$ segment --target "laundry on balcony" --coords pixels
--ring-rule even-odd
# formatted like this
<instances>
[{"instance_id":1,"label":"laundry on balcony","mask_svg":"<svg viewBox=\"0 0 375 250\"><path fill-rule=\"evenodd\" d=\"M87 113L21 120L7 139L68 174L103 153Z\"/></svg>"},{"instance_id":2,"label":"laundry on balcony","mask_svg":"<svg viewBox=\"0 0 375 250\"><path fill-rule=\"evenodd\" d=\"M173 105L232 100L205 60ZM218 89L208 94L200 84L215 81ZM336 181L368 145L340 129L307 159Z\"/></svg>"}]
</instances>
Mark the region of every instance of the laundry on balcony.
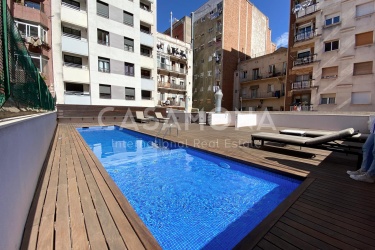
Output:
<instances>
[{"instance_id":1,"label":"laundry on balcony","mask_svg":"<svg viewBox=\"0 0 375 250\"><path fill-rule=\"evenodd\" d=\"M31 45L35 47L40 46L43 44L40 38L38 37L37 37L30 36L26 37L26 42L31 44Z\"/></svg>"}]
</instances>

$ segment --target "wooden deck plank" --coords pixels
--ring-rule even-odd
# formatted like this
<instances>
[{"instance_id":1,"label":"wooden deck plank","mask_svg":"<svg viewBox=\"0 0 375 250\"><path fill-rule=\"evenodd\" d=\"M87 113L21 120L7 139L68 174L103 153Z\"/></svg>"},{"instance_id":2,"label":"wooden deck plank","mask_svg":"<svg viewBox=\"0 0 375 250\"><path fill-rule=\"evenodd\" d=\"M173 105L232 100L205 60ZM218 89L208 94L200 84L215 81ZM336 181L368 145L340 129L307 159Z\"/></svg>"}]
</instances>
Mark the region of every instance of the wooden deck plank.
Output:
<instances>
[{"instance_id":1,"label":"wooden deck plank","mask_svg":"<svg viewBox=\"0 0 375 250\"><path fill-rule=\"evenodd\" d=\"M272 250L279 250L282 249L277 246L273 244L265 239L263 239L259 242L258 246L263 249Z\"/></svg>"},{"instance_id":2,"label":"wooden deck plank","mask_svg":"<svg viewBox=\"0 0 375 250\"><path fill-rule=\"evenodd\" d=\"M60 131L58 139L60 145L59 150L55 152L54 158L51 171L50 178L48 184L46 196L43 208L41 220L39 229L38 236L37 248L46 249L52 249L54 246L54 229L55 215L57 195L58 175L59 171L59 167L61 156L61 150L63 142L60 138L62 135L62 131Z\"/></svg>"},{"instance_id":3,"label":"wooden deck plank","mask_svg":"<svg viewBox=\"0 0 375 250\"><path fill-rule=\"evenodd\" d=\"M81 205L80 196L78 189L76 173L75 169L80 165L78 157L76 150L71 148L71 156L72 164L68 166L68 185L69 207L70 219L72 242L72 249L89 249L89 242L87 236L86 227L84 221L84 216Z\"/></svg>"},{"instance_id":4,"label":"wooden deck plank","mask_svg":"<svg viewBox=\"0 0 375 250\"><path fill-rule=\"evenodd\" d=\"M275 226L270 230L270 234L271 233L286 241L295 246L298 246L299 249L310 250L314 250L317 248L304 241L287 232L280 229L279 227Z\"/></svg>"},{"instance_id":5,"label":"wooden deck plank","mask_svg":"<svg viewBox=\"0 0 375 250\"><path fill-rule=\"evenodd\" d=\"M78 133L74 133L74 131L72 131L73 136L77 139L78 145L86 157L89 166L100 190L100 191L105 199L105 202L122 237L128 249L143 249L144 247L141 241L136 233L133 229L130 223L115 199L111 191L104 180L96 164L93 159L93 156L89 152L87 147L83 143L78 136Z\"/></svg>"},{"instance_id":6,"label":"wooden deck plank","mask_svg":"<svg viewBox=\"0 0 375 250\"><path fill-rule=\"evenodd\" d=\"M271 233L267 233L264 237L264 239L276 246L282 249L294 250L298 250L300 248L298 248L286 241L282 239Z\"/></svg>"},{"instance_id":7,"label":"wooden deck plank","mask_svg":"<svg viewBox=\"0 0 375 250\"><path fill-rule=\"evenodd\" d=\"M56 238L54 242L56 250L71 249L70 226L68 202L67 185L67 166L66 149L68 145L64 145L63 150L64 151L61 156L59 168L59 176L57 197L56 208L55 234Z\"/></svg>"}]
</instances>

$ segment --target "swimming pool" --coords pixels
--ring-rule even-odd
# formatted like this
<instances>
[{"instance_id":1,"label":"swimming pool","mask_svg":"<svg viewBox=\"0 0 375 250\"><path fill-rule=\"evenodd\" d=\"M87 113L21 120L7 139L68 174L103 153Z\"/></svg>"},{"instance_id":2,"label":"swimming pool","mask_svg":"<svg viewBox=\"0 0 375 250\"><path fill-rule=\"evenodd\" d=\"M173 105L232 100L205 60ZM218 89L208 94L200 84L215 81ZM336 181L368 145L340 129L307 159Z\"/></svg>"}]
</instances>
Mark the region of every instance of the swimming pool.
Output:
<instances>
[{"instance_id":1,"label":"swimming pool","mask_svg":"<svg viewBox=\"0 0 375 250\"><path fill-rule=\"evenodd\" d=\"M81 128L77 129L148 228L159 243L163 249L231 249L238 243L270 213L296 188L301 184L302 181L256 168L199 150L174 144L170 142L162 144L168 148L158 148L153 142L153 137L129 130L113 127L101 127Z\"/></svg>"}]
</instances>

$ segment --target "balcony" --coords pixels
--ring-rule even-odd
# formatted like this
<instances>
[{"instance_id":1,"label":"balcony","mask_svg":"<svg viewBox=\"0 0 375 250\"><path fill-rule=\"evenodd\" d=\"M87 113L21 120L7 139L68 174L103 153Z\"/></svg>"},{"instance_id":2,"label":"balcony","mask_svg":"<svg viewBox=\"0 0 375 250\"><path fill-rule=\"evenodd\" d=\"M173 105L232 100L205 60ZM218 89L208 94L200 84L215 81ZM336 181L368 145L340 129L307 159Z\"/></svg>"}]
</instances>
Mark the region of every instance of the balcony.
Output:
<instances>
[{"instance_id":1,"label":"balcony","mask_svg":"<svg viewBox=\"0 0 375 250\"><path fill-rule=\"evenodd\" d=\"M154 47L154 39L151 33L149 32L148 32L141 30L140 35L140 43L143 45L145 45L152 48Z\"/></svg>"},{"instance_id":2,"label":"balcony","mask_svg":"<svg viewBox=\"0 0 375 250\"><path fill-rule=\"evenodd\" d=\"M65 91L64 98L64 104L68 104L85 105L89 105L91 104L90 99L90 94L88 93L73 91Z\"/></svg>"},{"instance_id":3,"label":"balcony","mask_svg":"<svg viewBox=\"0 0 375 250\"><path fill-rule=\"evenodd\" d=\"M293 63L294 68L296 66L301 66L310 64L316 61L316 54L312 55L306 57L298 58L293 62Z\"/></svg>"},{"instance_id":4,"label":"balcony","mask_svg":"<svg viewBox=\"0 0 375 250\"><path fill-rule=\"evenodd\" d=\"M243 100L263 99L270 99L279 98L284 95L283 91L279 90L275 90L277 91L263 92L255 92L247 94L243 94L242 97Z\"/></svg>"},{"instance_id":5,"label":"balcony","mask_svg":"<svg viewBox=\"0 0 375 250\"><path fill-rule=\"evenodd\" d=\"M43 3L32 5L33 2L29 2L24 5L20 3L15 3L14 6L14 16L18 17L22 17L23 20L27 20L36 23L40 24L45 27L49 27L49 20L47 16L44 11L44 5Z\"/></svg>"},{"instance_id":6,"label":"balcony","mask_svg":"<svg viewBox=\"0 0 375 250\"><path fill-rule=\"evenodd\" d=\"M154 25L154 14L152 12L151 7L147 8L144 8L140 7L141 11L140 12L140 21L151 25Z\"/></svg>"},{"instance_id":7,"label":"balcony","mask_svg":"<svg viewBox=\"0 0 375 250\"><path fill-rule=\"evenodd\" d=\"M174 83L166 82L160 82L162 81L158 82L158 87L159 91L163 90L163 89L167 91L186 92L186 86L184 85L179 85Z\"/></svg>"},{"instance_id":8,"label":"balcony","mask_svg":"<svg viewBox=\"0 0 375 250\"><path fill-rule=\"evenodd\" d=\"M64 22L87 28L87 14L85 10L80 9L75 6L73 6L63 2L62 4L61 11L61 21Z\"/></svg>"},{"instance_id":9,"label":"balcony","mask_svg":"<svg viewBox=\"0 0 375 250\"><path fill-rule=\"evenodd\" d=\"M89 71L87 66L80 65L76 64L68 63L64 63L63 70L63 80L67 82L87 83L89 83L90 82Z\"/></svg>"},{"instance_id":10,"label":"balcony","mask_svg":"<svg viewBox=\"0 0 375 250\"><path fill-rule=\"evenodd\" d=\"M62 51L84 56L88 56L88 44L86 39L80 37L65 33L63 33L62 40Z\"/></svg>"},{"instance_id":11,"label":"balcony","mask_svg":"<svg viewBox=\"0 0 375 250\"><path fill-rule=\"evenodd\" d=\"M301 7L298 11L296 11L296 18L298 19L304 19L300 21L302 21L305 20L305 17L309 18L308 16L313 14L317 12L319 10L317 2L316 4L313 4L304 8ZM297 4L295 8L295 9L297 8ZM301 6L300 4L299 6ZM299 21L301 20L297 20Z\"/></svg>"},{"instance_id":12,"label":"balcony","mask_svg":"<svg viewBox=\"0 0 375 250\"><path fill-rule=\"evenodd\" d=\"M311 31L307 32L302 32L297 34L294 38L294 42L300 42L312 39L312 38L316 37L316 31Z\"/></svg>"},{"instance_id":13,"label":"balcony","mask_svg":"<svg viewBox=\"0 0 375 250\"><path fill-rule=\"evenodd\" d=\"M292 84L292 90L301 90L310 89L312 85L312 81L311 79L309 80L300 81L294 82Z\"/></svg>"},{"instance_id":14,"label":"balcony","mask_svg":"<svg viewBox=\"0 0 375 250\"><path fill-rule=\"evenodd\" d=\"M278 77L282 77L286 75L286 70L282 70L284 71L274 72L268 72L270 73L254 76L252 77L248 76L244 78L240 78L240 83L252 81L263 80Z\"/></svg>"},{"instance_id":15,"label":"balcony","mask_svg":"<svg viewBox=\"0 0 375 250\"><path fill-rule=\"evenodd\" d=\"M141 89L143 90L154 91L155 89L155 81L150 77L147 78L143 76L141 76Z\"/></svg>"}]
</instances>

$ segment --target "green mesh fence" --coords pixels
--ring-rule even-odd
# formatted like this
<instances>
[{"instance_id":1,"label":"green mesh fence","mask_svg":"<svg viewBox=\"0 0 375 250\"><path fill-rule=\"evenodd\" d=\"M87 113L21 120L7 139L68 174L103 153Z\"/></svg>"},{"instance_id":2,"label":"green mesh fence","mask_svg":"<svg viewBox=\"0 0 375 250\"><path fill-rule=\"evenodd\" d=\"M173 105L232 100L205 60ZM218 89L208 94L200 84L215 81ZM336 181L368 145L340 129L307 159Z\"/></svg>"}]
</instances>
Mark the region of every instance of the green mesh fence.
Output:
<instances>
[{"instance_id":1,"label":"green mesh fence","mask_svg":"<svg viewBox=\"0 0 375 250\"><path fill-rule=\"evenodd\" d=\"M0 29L1 33L0 50L0 108L7 102L11 102L15 106L19 108L29 108L41 110L55 110L55 100L49 91L47 86L36 67L32 61L27 49L10 13L5 0L0 0L1 8L1 12Z\"/></svg>"}]
</instances>

